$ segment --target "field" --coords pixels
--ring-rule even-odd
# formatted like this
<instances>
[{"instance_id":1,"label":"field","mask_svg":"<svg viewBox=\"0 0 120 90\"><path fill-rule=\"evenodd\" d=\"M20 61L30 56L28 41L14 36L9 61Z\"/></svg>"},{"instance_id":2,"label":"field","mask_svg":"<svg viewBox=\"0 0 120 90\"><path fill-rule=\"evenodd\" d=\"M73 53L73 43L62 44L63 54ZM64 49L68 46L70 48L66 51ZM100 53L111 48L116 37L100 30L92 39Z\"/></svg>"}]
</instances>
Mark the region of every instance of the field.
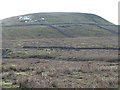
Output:
<instances>
[{"instance_id":1,"label":"field","mask_svg":"<svg viewBox=\"0 0 120 90\"><path fill-rule=\"evenodd\" d=\"M118 42L118 36L119 34L118 29L118 25L114 25L114 24L108 21L97 15L86 13L73 13L57 12L52 13L37 13L18 16L13 17L2 20L2 63L0 72L0 77L2 77L2 81L0 83L2 86L2 88L17 88L21 89L30 88L118 88L118 68L119 62L118 55L120 55L118 51L119 47ZM26 20L25 17L29 17L29 20Z\"/></svg>"},{"instance_id":2,"label":"field","mask_svg":"<svg viewBox=\"0 0 120 90\"><path fill-rule=\"evenodd\" d=\"M54 60L48 59L50 60L40 59L6 59L4 60L3 61L3 78L2 76L3 81L2 84L4 88L117 88L118 86L118 63L107 62L99 61L72 61Z\"/></svg>"},{"instance_id":3,"label":"field","mask_svg":"<svg viewBox=\"0 0 120 90\"><path fill-rule=\"evenodd\" d=\"M111 23L99 16L93 14L83 13L35 13L33 14L21 15L21 17L27 16L31 17L31 21L27 22L21 22L19 19L20 16L13 17L2 20L2 25L3 33L2 31L3 39L12 40L29 39L33 39L50 38L69 38L86 37L96 37L113 36L117 36L118 34L118 26ZM44 21L41 21L41 17L44 17Z\"/></svg>"},{"instance_id":4,"label":"field","mask_svg":"<svg viewBox=\"0 0 120 90\"><path fill-rule=\"evenodd\" d=\"M3 40L3 50L2 71L2 82L3 88L43 88L47 87L52 88L78 88L117 88L118 86L118 51L113 49L108 50L106 49L74 49L77 48L104 48L102 47L109 48L118 48L118 46L117 37L83 37L79 38L60 38L54 39L56 38L44 39L38 39L10 40ZM67 47L75 47L71 49L63 49L66 48ZM56 46L59 48L50 48L51 46L55 47ZM30 49L26 47L31 46ZM64 47L64 48L60 48L61 46ZM36 48L31 48L34 47Z\"/></svg>"}]
</instances>

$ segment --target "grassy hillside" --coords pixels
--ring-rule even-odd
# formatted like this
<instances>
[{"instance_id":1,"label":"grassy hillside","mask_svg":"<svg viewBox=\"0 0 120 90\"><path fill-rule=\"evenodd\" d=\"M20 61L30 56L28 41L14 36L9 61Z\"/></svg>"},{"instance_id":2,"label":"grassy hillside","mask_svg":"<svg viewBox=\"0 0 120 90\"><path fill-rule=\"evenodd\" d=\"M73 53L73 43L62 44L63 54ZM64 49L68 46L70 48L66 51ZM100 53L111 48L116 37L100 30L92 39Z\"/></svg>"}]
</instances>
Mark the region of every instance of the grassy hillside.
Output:
<instances>
[{"instance_id":1,"label":"grassy hillside","mask_svg":"<svg viewBox=\"0 0 120 90\"><path fill-rule=\"evenodd\" d=\"M91 14L79 13L34 13L36 14L31 14L19 16L8 18L3 20L2 25L2 49L1 47L2 55L2 65L0 65L0 76L2 76L2 80L0 83L2 86L2 88L17 88L21 90L29 88L118 88L118 68L119 62L118 55L120 55L118 48L119 48L118 43L118 26L115 25L96 15ZM26 20L22 19L26 18Z\"/></svg>"},{"instance_id":2,"label":"grassy hillside","mask_svg":"<svg viewBox=\"0 0 120 90\"><path fill-rule=\"evenodd\" d=\"M31 39L48 38L62 38L69 37L71 38L85 36L105 36L116 36L118 32L117 26L96 15L92 14L82 13L35 13L33 14L21 15L22 17L27 16L29 16L31 19L31 21L25 22L21 22L19 19L20 16L13 17L4 19L2 23L3 27L3 39ZM45 20L42 20L43 19Z\"/></svg>"}]
</instances>

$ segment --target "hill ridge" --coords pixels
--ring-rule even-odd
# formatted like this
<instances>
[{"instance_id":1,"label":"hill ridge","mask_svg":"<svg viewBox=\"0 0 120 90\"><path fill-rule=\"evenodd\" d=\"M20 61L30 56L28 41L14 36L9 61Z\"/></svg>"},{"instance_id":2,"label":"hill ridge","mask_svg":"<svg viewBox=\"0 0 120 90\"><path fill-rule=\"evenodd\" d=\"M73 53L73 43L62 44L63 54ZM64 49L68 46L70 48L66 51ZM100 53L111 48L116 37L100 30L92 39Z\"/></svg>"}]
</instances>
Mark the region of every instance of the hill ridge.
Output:
<instances>
[{"instance_id":1,"label":"hill ridge","mask_svg":"<svg viewBox=\"0 0 120 90\"><path fill-rule=\"evenodd\" d=\"M61 12L55 13L56 12L52 13L41 13L27 14L14 17L8 18L3 20L2 24L3 30L3 35L6 39L7 36L8 40L10 38L14 38L15 40L16 34L18 35L19 33L19 38L39 38L61 38L70 37L72 38L84 36L117 36L118 34L118 26L111 23L101 17L97 15L85 13L65 13ZM28 26L30 27L27 27ZM34 35L31 35L32 34ZM12 36L14 37L11 37Z\"/></svg>"}]
</instances>

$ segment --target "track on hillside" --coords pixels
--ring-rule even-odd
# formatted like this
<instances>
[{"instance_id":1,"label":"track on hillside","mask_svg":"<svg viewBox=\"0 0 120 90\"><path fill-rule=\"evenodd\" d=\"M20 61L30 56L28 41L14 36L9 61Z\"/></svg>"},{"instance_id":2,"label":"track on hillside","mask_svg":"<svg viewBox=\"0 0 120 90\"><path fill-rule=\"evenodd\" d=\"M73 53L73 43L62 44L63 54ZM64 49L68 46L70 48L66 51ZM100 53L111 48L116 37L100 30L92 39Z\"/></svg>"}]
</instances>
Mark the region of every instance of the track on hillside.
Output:
<instances>
[{"instance_id":1,"label":"track on hillside","mask_svg":"<svg viewBox=\"0 0 120 90\"><path fill-rule=\"evenodd\" d=\"M110 29L103 27L104 26L116 26L114 25L108 25L100 24L90 23L86 23L72 22L62 22L58 23L42 23L28 24L22 24L18 25L20 24L12 25L4 25L1 27L19 27L32 26L38 26L39 25L48 26L57 30L64 35L69 36L67 37L71 37L72 36L61 29L54 26L55 25L69 25L73 26L78 25L94 25L98 27L99 28L101 28L110 32L116 35L119 34L119 33Z\"/></svg>"},{"instance_id":2,"label":"track on hillside","mask_svg":"<svg viewBox=\"0 0 120 90\"><path fill-rule=\"evenodd\" d=\"M66 31L59 28L52 25L47 25L47 26L52 28L56 30L65 36L70 37L72 37L72 35L68 34L70 33L64 32Z\"/></svg>"}]
</instances>

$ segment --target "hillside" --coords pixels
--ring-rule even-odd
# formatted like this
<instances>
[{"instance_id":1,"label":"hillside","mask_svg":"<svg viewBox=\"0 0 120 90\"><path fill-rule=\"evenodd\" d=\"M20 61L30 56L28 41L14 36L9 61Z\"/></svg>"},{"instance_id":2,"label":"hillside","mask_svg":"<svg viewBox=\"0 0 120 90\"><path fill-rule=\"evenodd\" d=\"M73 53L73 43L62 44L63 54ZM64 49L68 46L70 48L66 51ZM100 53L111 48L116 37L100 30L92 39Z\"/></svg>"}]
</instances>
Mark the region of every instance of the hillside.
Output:
<instances>
[{"instance_id":1,"label":"hillside","mask_svg":"<svg viewBox=\"0 0 120 90\"><path fill-rule=\"evenodd\" d=\"M2 27L3 33L3 39L32 39L49 38L68 38L85 37L93 36L97 37L112 36L117 36L118 32L118 30L117 26L111 23L99 16L93 14L81 13L59 13L55 12L57 13L37 13L24 15L8 18L2 20L2 24L3 28Z\"/></svg>"},{"instance_id":2,"label":"hillside","mask_svg":"<svg viewBox=\"0 0 120 90\"><path fill-rule=\"evenodd\" d=\"M117 26L96 15L84 13L33 13L35 14L30 14L13 17L2 20L2 46L1 50L2 54L2 62L0 66L1 73L2 79L0 83L3 89L12 88L18 88L19 90L23 89L32 88L90 88L118 88L118 68L120 59L118 59L118 55L120 55L119 51L120 49L118 43L118 30Z\"/></svg>"}]
</instances>

